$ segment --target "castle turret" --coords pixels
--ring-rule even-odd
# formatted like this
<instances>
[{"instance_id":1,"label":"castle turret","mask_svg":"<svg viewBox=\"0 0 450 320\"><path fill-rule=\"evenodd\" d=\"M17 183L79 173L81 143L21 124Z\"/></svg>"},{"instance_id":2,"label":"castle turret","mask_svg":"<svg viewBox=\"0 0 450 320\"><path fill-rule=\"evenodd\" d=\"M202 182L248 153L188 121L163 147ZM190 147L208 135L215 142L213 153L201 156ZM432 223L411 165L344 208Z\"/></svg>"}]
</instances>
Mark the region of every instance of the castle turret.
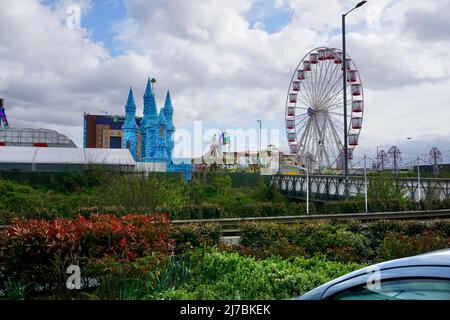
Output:
<instances>
[{"instance_id":1,"label":"castle turret","mask_svg":"<svg viewBox=\"0 0 450 320\"><path fill-rule=\"evenodd\" d=\"M168 89L167 93L164 106L162 111L163 111L167 123L166 134L166 140L167 152L169 159L172 159L174 146L173 138L175 129L173 122L173 115L174 111L171 99L169 90Z\"/></svg>"},{"instance_id":2,"label":"castle turret","mask_svg":"<svg viewBox=\"0 0 450 320\"><path fill-rule=\"evenodd\" d=\"M137 138L138 128L135 117L136 111L136 107L133 94L132 88L130 87L128 98L125 107L125 111L126 115L125 117L125 121L122 127L123 131L123 143L122 147L130 150L130 152L135 160L137 160Z\"/></svg>"},{"instance_id":3,"label":"castle turret","mask_svg":"<svg viewBox=\"0 0 450 320\"><path fill-rule=\"evenodd\" d=\"M147 101L148 107L148 111L147 120L145 126L145 156L144 161L149 161L153 156L155 149L156 124L158 116L153 84L157 81L152 79L149 86L149 80L147 83L146 94L145 94Z\"/></svg>"},{"instance_id":4,"label":"castle turret","mask_svg":"<svg viewBox=\"0 0 450 320\"><path fill-rule=\"evenodd\" d=\"M141 142L141 159L145 161L151 154L151 146L148 145L149 141L153 140L152 137L148 137L148 134L152 135L152 132L148 133L150 127L152 127L156 121L157 117L157 108L152 85L156 80L148 78L147 84L143 98L144 103L144 107L143 118L141 122L140 130Z\"/></svg>"},{"instance_id":5,"label":"castle turret","mask_svg":"<svg viewBox=\"0 0 450 320\"><path fill-rule=\"evenodd\" d=\"M164 114L163 110L160 111L156 124L156 133L154 139L155 144L154 147L154 152L150 159L151 159L151 162L159 162L170 163L170 159L167 153L166 137L167 123Z\"/></svg>"}]
</instances>

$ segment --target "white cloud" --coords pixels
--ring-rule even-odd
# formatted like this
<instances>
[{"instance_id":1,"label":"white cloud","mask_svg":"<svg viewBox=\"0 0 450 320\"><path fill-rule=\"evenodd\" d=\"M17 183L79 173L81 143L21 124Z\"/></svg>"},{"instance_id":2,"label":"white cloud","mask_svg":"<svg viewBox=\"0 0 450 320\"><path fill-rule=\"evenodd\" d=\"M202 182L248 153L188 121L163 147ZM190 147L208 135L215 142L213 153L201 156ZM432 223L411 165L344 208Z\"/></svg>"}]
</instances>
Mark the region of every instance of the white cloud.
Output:
<instances>
[{"instance_id":1,"label":"white cloud","mask_svg":"<svg viewBox=\"0 0 450 320\"><path fill-rule=\"evenodd\" d=\"M273 2L276 7L288 6L294 10L292 22L271 35L261 28L251 26L245 17L252 6L252 0L230 0L225 3L220 0L165 1L161 0L125 0L127 18L114 27L118 44L127 53L111 58L107 49L89 39L89 30L71 31L63 24L64 9L71 1L60 2L55 8L44 7L36 0L13 1L5 0L0 15L0 91L7 99L7 110L12 126L47 126L68 134L80 144L82 133L82 111L122 113L128 87L132 84L140 109L146 76L157 78L157 92L160 106L167 88L172 90L177 128L190 127L193 120L204 120L212 125L225 128L254 126L257 118L284 131L284 104L289 81L296 65L304 54L314 47L325 45L340 47L341 13L351 8L348 1L338 0L324 1L294 0ZM366 110L360 150L374 149L379 142L388 143L403 135L430 136L449 136L450 94L448 90L450 73L448 34L438 28L444 23L443 2L384 0L361 8L347 17L349 53L357 64L365 84ZM91 1L76 1L86 10L92 10ZM435 25L429 23L434 16L438 17ZM281 133L282 144L287 145Z\"/></svg>"}]
</instances>

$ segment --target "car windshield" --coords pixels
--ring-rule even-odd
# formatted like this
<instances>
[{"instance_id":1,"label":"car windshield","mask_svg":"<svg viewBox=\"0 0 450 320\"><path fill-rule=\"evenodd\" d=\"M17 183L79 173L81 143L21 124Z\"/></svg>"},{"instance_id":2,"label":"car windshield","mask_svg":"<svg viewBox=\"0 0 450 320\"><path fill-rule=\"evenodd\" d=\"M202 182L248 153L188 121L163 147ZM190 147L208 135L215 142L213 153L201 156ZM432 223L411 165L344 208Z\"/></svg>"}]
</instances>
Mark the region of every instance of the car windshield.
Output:
<instances>
[{"instance_id":1,"label":"car windshield","mask_svg":"<svg viewBox=\"0 0 450 320\"><path fill-rule=\"evenodd\" d=\"M367 285L355 287L336 294L330 298L333 300L450 300L450 281L443 279L403 279L401 280L394 280L384 281L378 285Z\"/></svg>"}]
</instances>

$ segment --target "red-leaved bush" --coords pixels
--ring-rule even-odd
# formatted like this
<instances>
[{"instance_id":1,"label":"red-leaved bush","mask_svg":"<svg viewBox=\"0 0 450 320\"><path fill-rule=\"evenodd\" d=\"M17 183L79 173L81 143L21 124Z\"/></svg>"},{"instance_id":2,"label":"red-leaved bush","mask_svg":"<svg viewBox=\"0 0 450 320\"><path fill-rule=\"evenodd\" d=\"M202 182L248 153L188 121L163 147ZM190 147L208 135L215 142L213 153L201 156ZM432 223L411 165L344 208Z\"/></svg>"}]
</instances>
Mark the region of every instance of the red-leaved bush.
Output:
<instances>
[{"instance_id":1,"label":"red-leaved bush","mask_svg":"<svg viewBox=\"0 0 450 320\"><path fill-rule=\"evenodd\" d=\"M78 216L74 218L58 218L51 221L41 220L15 220L7 229L0 231L0 282L21 279L42 286L47 286L52 273L60 275L62 280L66 278L65 269L70 264L82 265L86 260L107 257L126 262L154 252L165 253L171 250L173 244L169 237L171 229L171 223L166 214L148 215L135 215L131 214L121 217L110 215L96 215L88 217Z\"/></svg>"}]
</instances>

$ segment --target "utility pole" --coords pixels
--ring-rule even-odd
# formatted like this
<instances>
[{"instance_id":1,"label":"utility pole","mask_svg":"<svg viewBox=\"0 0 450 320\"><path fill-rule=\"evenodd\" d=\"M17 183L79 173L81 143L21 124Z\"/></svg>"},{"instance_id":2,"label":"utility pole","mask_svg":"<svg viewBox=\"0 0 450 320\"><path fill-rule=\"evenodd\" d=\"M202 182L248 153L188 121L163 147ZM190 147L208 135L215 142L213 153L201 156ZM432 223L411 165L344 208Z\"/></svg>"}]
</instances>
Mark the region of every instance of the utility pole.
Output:
<instances>
[{"instance_id":1,"label":"utility pole","mask_svg":"<svg viewBox=\"0 0 450 320\"><path fill-rule=\"evenodd\" d=\"M430 150L429 155L429 163L432 165L433 169L433 174L435 178L438 176L439 172L439 167L438 165L442 163L442 155L440 151L437 147L434 147Z\"/></svg>"},{"instance_id":2,"label":"utility pole","mask_svg":"<svg viewBox=\"0 0 450 320\"><path fill-rule=\"evenodd\" d=\"M398 178L398 165L401 159L400 157L401 153L398 147L396 146L392 146L389 150L388 152L389 156L393 158L393 168L395 177Z\"/></svg>"}]
</instances>

